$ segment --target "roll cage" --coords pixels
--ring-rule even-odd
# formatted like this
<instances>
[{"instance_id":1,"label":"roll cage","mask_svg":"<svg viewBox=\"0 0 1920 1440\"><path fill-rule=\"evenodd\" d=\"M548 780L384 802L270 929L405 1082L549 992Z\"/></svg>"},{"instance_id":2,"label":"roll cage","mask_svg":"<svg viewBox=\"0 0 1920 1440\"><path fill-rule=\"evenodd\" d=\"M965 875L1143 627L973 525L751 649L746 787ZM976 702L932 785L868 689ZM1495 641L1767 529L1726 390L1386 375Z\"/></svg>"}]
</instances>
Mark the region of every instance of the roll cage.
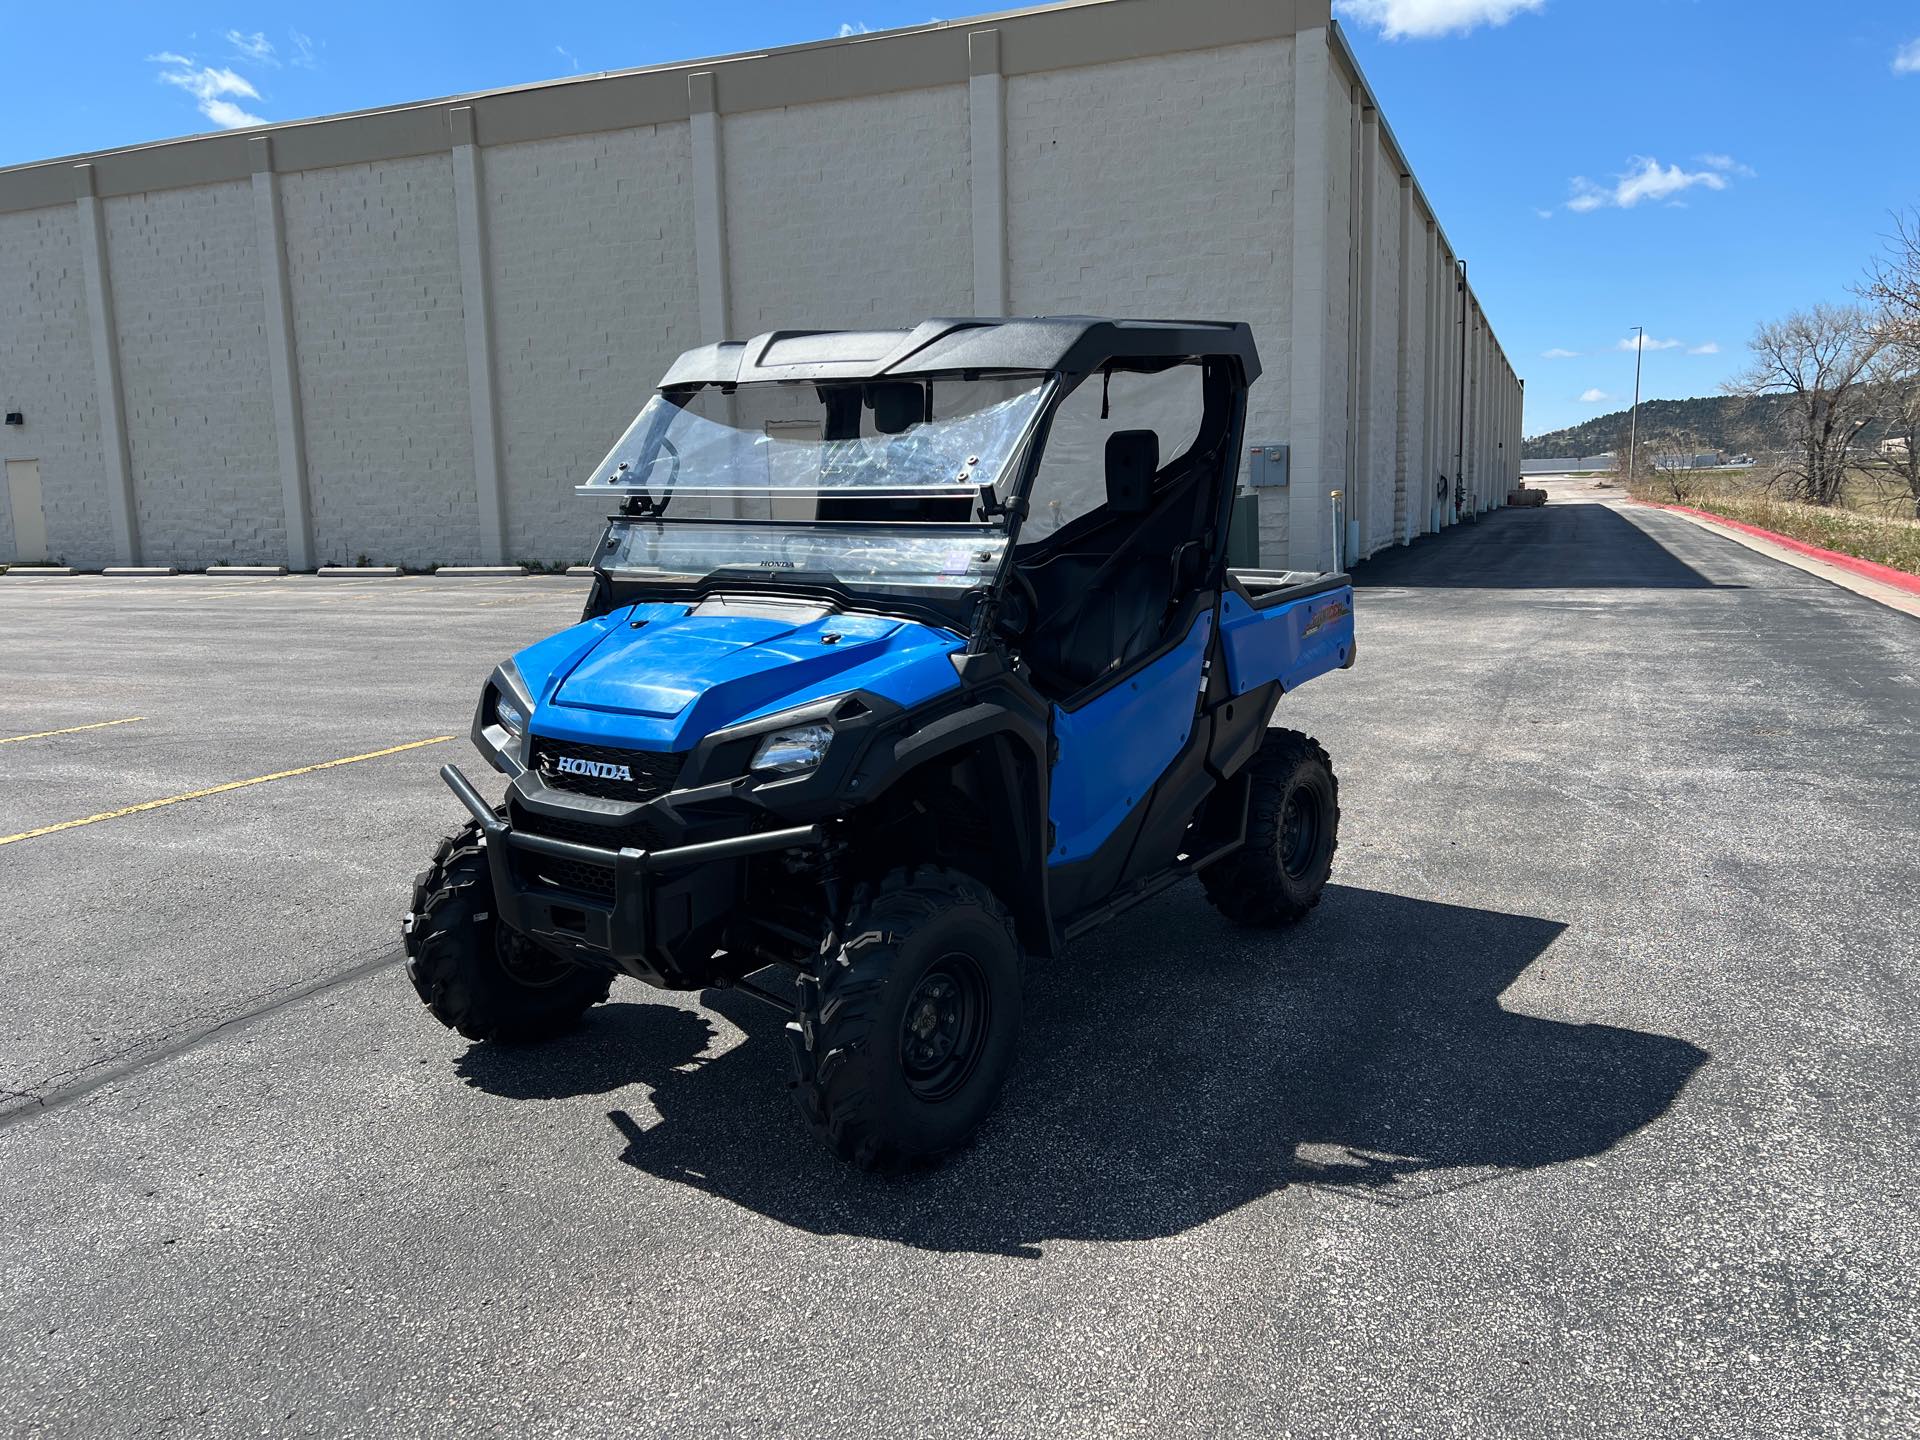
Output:
<instances>
[{"instance_id":1,"label":"roll cage","mask_svg":"<svg viewBox=\"0 0 1920 1440\"><path fill-rule=\"evenodd\" d=\"M727 589L825 600L847 610L903 614L966 634L976 654L996 630L1022 636L1060 607L1086 608L1093 593L1139 581L1151 567L1130 563L1149 538L1173 536L1162 609L1183 594L1221 588L1246 391L1261 367L1246 324L1040 316L1038 319L932 319L908 331L780 331L683 353L661 380L660 393L682 404L705 390L735 397L743 386L804 383L819 388L823 402L858 387L871 397L890 386L1028 376L1046 381L1040 407L1000 483L834 500L833 519L907 533L931 526L1005 538L993 572L965 589L891 584L875 595L826 575L729 570L680 581L622 576L604 563L615 528L626 523L676 524L663 499L643 484L599 483L579 486L581 494L622 496L599 554L589 616L643 595L699 597ZM1180 366L1198 368L1200 411L1193 443L1164 462L1148 431L1123 431L1107 438L1105 500L1048 534L1022 540L1061 409L1090 384L1100 384L1104 419L1115 376L1152 376ZM803 527L820 521L708 519L702 524ZM1063 671L1083 672L1088 662L1062 652Z\"/></svg>"}]
</instances>

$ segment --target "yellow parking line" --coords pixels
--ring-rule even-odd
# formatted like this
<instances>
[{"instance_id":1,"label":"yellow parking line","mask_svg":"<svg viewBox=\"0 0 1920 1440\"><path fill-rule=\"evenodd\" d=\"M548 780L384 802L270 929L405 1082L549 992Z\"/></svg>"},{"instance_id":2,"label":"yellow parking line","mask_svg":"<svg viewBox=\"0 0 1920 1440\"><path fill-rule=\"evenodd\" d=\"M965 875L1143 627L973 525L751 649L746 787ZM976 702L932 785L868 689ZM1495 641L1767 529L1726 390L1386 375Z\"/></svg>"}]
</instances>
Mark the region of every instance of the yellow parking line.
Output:
<instances>
[{"instance_id":1,"label":"yellow parking line","mask_svg":"<svg viewBox=\"0 0 1920 1440\"><path fill-rule=\"evenodd\" d=\"M455 737L444 735L415 741L367 753L291 769L259 777L229 782L215 786L42 827L0 838L1 846L103 821L115 819L261 784L391 755L445 742Z\"/></svg>"},{"instance_id":2,"label":"yellow parking line","mask_svg":"<svg viewBox=\"0 0 1920 1440\"><path fill-rule=\"evenodd\" d=\"M147 717L128 717L126 718L92 723L52 730L8 737L0 737L0 744L40 739L137 722Z\"/></svg>"}]
</instances>

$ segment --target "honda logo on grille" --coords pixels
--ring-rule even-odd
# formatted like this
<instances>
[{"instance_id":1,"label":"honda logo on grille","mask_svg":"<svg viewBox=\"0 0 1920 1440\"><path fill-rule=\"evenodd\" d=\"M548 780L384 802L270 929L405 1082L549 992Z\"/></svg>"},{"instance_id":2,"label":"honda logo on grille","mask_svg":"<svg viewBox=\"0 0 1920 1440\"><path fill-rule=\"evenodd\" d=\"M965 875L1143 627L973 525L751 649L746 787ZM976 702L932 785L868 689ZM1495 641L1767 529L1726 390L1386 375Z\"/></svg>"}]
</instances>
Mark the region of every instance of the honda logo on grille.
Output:
<instances>
[{"instance_id":1,"label":"honda logo on grille","mask_svg":"<svg viewBox=\"0 0 1920 1440\"><path fill-rule=\"evenodd\" d=\"M608 780L632 781L634 777L628 765L586 760L572 757L558 757L554 763L558 773L576 775Z\"/></svg>"}]
</instances>

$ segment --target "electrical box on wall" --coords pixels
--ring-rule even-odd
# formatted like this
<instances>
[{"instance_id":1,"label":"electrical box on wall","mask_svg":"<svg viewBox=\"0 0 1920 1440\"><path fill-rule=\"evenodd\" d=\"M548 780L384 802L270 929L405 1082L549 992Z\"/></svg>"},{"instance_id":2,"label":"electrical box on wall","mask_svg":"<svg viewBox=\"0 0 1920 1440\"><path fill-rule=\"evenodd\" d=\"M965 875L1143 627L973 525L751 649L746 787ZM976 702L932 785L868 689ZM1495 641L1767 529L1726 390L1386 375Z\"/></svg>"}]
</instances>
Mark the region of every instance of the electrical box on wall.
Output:
<instances>
[{"instance_id":1,"label":"electrical box on wall","mask_svg":"<svg viewBox=\"0 0 1920 1440\"><path fill-rule=\"evenodd\" d=\"M1247 483L1256 488L1288 486L1289 448L1284 442L1252 445L1249 452L1249 471Z\"/></svg>"}]
</instances>

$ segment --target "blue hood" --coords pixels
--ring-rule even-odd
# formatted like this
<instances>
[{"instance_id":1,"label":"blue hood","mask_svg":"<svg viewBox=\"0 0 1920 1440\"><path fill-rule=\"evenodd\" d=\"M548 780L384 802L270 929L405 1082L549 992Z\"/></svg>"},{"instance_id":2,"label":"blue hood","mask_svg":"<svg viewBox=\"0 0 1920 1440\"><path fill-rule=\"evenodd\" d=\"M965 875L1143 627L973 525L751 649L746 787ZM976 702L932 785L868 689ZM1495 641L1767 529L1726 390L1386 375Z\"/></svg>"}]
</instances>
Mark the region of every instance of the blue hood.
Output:
<instances>
[{"instance_id":1,"label":"blue hood","mask_svg":"<svg viewBox=\"0 0 1920 1440\"><path fill-rule=\"evenodd\" d=\"M675 602L639 604L573 627L518 653L514 660L536 701L531 727L537 735L578 742L659 750L687 750L717 729L858 690L909 706L959 686L949 655L964 648L960 637L919 623L887 617L795 611L798 620L767 613L729 613L711 602L703 608Z\"/></svg>"}]
</instances>

